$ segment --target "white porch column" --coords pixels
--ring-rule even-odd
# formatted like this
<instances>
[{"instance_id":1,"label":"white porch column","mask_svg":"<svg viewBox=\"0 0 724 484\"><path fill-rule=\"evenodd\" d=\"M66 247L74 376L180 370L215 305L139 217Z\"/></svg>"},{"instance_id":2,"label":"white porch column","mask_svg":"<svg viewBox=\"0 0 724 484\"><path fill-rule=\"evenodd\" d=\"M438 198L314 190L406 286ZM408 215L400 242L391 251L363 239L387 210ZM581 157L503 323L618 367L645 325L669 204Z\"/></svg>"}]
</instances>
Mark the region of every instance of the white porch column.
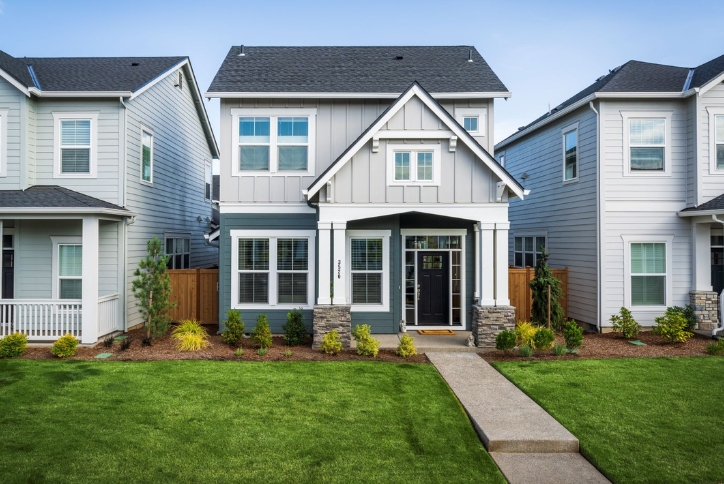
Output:
<instances>
[{"instance_id":1,"label":"white porch column","mask_svg":"<svg viewBox=\"0 0 724 484\"><path fill-rule=\"evenodd\" d=\"M330 272L331 246L330 242L332 224L328 222L318 222L318 237L319 245L318 268L318 286L319 290L317 304L322 305L327 305L331 304L330 292Z\"/></svg>"},{"instance_id":2,"label":"white porch column","mask_svg":"<svg viewBox=\"0 0 724 484\"><path fill-rule=\"evenodd\" d=\"M332 268L333 278L333 299L332 303L336 305L347 305L346 288L346 245L345 240L346 226L346 222L333 222L334 242L334 263Z\"/></svg>"},{"instance_id":3,"label":"white porch column","mask_svg":"<svg viewBox=\"0 0 724 484\"><path fill-rule=\"evenodd\" d=\"M82 344L96 343L98 335L98 281L99 273L98 269L99 261L99 220L95 217L84 217L82 224Z\"/></svg>"},{"instance_id":4,"label":"white porch column","mask_svg":"<svg viewBox=\"0 0 724 484\"><path fill-rule=\"evenodd\" d=\"M2 299L3 277L2 272L1 266L2 268L3 256L3 248L4 246L3 241L3 237L4 221L0 219L0 299ZM14 241L14 245L17 243Z\"/></svg>"},{"instance_id":5,"label":"white porch column","mask_svg":"<svg viewBox=\"0 0 724 484\"><path fill-rule=\"evenodd\" d=\"M496 306L510 306L508 290L508 250L509 246L508 235L510 224L509 222L495 224L495 294Z\"/></svg>"},{"instance_id":6,"label":"white porch column","mask_svg":"<svg viewBox=\"0 0 724 484\"><path fill-rule=\"evenodd\" d=\"M477 252L477 256L481 263L481 275L480 300L479 304L482 306L495 306L495 261L494 238L494 232L495 224L480 222L479 226L481 246Z\"/></svg>"},{"instance_id":7,"label":"white porch column","mask_svg":"<svg viewBox=\"0 0 724 484\"><path fill-rule=\"evenodd\" d=\"M481 249L480 245L479 222L473 225L474 231L474 239L475 255L474 259L475 269L474 273L475 277L474 284L474 299L479 305L480 291L480 283Z\"/></svg>"},{"instance_id":8,"label":"white porch column","mask_svg":"<svg viewBox=\"0 0 724 484\"><path fill-rule=\"evenodd\" d=\"M712 291L711 270L711 247L710 230L711 224L700 224L692 223L692 246L693 268L694 272L693 277L694 286L692 289L698 291Z\"/></svg>"}]
</instances>

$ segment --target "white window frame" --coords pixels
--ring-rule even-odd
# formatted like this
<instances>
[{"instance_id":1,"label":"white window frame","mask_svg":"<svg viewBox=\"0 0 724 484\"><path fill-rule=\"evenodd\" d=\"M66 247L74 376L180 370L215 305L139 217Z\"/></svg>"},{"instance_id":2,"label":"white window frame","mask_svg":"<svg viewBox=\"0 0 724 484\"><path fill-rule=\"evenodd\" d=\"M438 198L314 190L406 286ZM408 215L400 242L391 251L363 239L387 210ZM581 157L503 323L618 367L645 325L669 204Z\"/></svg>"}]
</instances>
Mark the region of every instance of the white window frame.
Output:
<instances>
[{"instance_id":1,"label":"white window frame","mask_svg":"<svg viewBox=\"0 0 724 484\"><path fill-rule=\"evenodd\" d=\"M316 300L315 296L316 280L316 263L315 259L316 249L316 230L230 230L231 242L231 290L230 301L232 309L241 309L268 310L272 309L287 310L294 308L313 309ZM238 303L238 297L239 284L238 279L238 239L269 239L269 269L268 304L260 304ZM282 303L278 303L277 239L295 238L308 238L308 264L307 301L306 305ZM297 273L303 271L292 271Z\"/></svg>"},{"instance_id":2,"label":"white window frame","mask_svg":"<svg viewBox=\"0 0 724 484\"><path fill-rule=\"evenodd\" d=\"M672 155L671 144L672 146L671 128L673 111L620 111L623 122L623 175L633 177L652 177L671 176ZM632 171L630 165L630 119L665 119L664 160L664 171ZM646 145L650 147L655 147L655 145Z\"/></svg>"},{"instance_id":3,"label":"white window frame","mask_svg":"<svg viewBox=\"0 0 724 484\"><path fill-rule=\"evenodd\" d=\"M155 135L153 130L149 127L147 125L141 124L140 128L139 151L139 178L142 184L153 185L154 175L154 167ZM150 162L150 180L145 180L143 177L143 135L144 133L148 134L151 139Z\"/></svg>"},{"instance_id":4,"label":"white window frame","mask_svg":"<svg viewBox=\"0 0 724 484\"><path fill-rule=\"evenodd\" d=\"M54 178L97 178L98 127L98 120L99 112L51 112L54 119L53 157L54 161ZM90 120L90 126L91 135L89 165L89 173L62 173L61 160L61 122L67 120Z\"/></svg>"},{"instance_id":5,"label":"white window frame","mask_svg":"<svg viewBox=\"0 0 724 484\"><path fill-rule=\"evenodd\" d=\"M351 303L351 312L390 312L390 244L391 230L346 230L346 256L347 262L345 271L346 275L347 300ZM352 304L352 282L351 259L351 241L353 238L360 239L382 239L382 304Z\"/></svg>"},{"instance_id":6,"label":"white window frame","mask_svg":"<svg viewBox=\"0 0 724 484\"><path fill-rule=\"evenodd\" d=\"M478 108L455 108L454 111L455 115L454 116L457 122L464 128L464 118L469 117L478 117L478 129L475 131L468 131L468 133L475 137L485 137L487 132L487 107L480 107Z\"/></svg>"},{"instance_id":7,"label":"white window frame","mask_svg":"<svg viewBox=\"0 0 724 484\"><path fill-rule=\"evenodd\" d=\"M673 247L674 235L659 235L655 236L637 235L621 235L624 245L624 306L632 311L641 312L653 312L657 316L663 314L662 311L667 307L673 305ZM665 300L663 305L649 306L632 305L631 282L631 243L661 243L665 244L666 256L665 291Z\"/></svg>"},{"instance_id":8,"label":"white window frame","mask_svg":"<svg viewBox=\"0 0 724 484\"><path fill-rule=\"evenodd\" d=\"M506 157L505 152L502 152L499 156L498 160L499 164L503 167L505 167L505 159Z\"/></svg>"},{"instance_id":9,"label":"white window frame","mask_svg":"<svg viewBox=\"0 0 724 484\"><path fill-rule=\"evenodd\" d=\"M537 250L536 238L541 238L545 239L545 247L546 252L549 252L548 239L548 231L527 231L525 232L519 232L511 233L512 237L512 247L511 251L512 257L512 266L516 268L525 268L525 254L530 252L525 250L525 237L533 237L533 253L534 263L531 267L535 268L537 261ZM515 256L516 252L515 245L515 238L522 238L522 251L521 251L523 259L523 266L517 266L515 262Z\"/></svg>"},{"instance_id":10,"label":"white window frame","mask_svg":"<svg viewBox=\"0 0 724 484\"><path fill-rule=\"evenodd\" d=\"M388 143L386 152L388 185L401 186L439 186L441 182L441 144L439 142L426 144ZM433 156L433 180L417 181L417 153L422 152L432 152ZM395 180L395 152L410 152L410 180Z\"/></svg>"},{"instance_id":11,"label":"white window frame","mask_svg":"<svg viewBox=\"0 0 724 484\"><path fill-rule=\"evenodd\" d=\"M192 237L190 233L165 233L164 235L163 248L165 254L167 246L167 241L170 239L176 240L177 239L184 239L189 241L189 251L187 252L179 253L182 255L182 259L185 254L189 254L189 267L184 269L190 269L191 267L191 256L192 252L191 247L191 243ZM169 254L172 258L176 255L175 251L176 243L174 240L174 254ZM184 268L173 268L176 269L182 269Z\"/></svg>"},{"instance_id":12,"label":"white window frame","mask_svg":"<svg viewBox=\"0 0 724 484\"><path fill-rule=\"evenodd\" d=\"M716 148L717 144L723 144L716 142L716 117L720 116L724 116L724 107L710 107L712 106L706 108L709 115L709 173L712 175L724 175L724 169L717 169Z\"/></svg>"},{"instance_id":13,"label":"white window frame","mask_svg":"<svg viewBox=\"0 0 724 484\"><path fill-rule=\"evenodd\" d=\"M204 192L204 200L212 202L214 198L213 187L213 167L211 161L204 161L204 184L203 188ZM207 182L206 180L207 168L211 174L210 179L208 183L209 187L209 198L206 197L206 188Z\"/></svg>"},{"instance_id":14,"label":"white window frame","mask_svg":"<svg viewBox=\"0 0 724 484\"><path fill-rule=\"evenodd\" d=\"M231 132L231 176L268 176L272 174L276 176L315 176L316 159L316 128L317 108L234 108L230 110L232 119ZM239 170L239 117L270 117L269 170ZM308 143L307 170L278 170L278 153L277 134L279 117L308 117Z\"/></svg>"},{"instance_id":15,"label":"white window frame","mask_svg":"<svg viewBox=\"0 0 724 484\"><path fill-rule=\"evenodd\" d=\"M9 110L7 109L0 109L0 177L7 177L7 142L8 138L7 133L7 121Z\"/></svg>"},{"instance_id":16,"label":"white window frame","mask_svg":"<svg viewBox=\"0 0 724 484\"><path fill-rule=\"evenodd\" d=\"M580 149L579 122L575 122L561 129L562 149L562 180L564 184L579 182L580 172ZM569 179L566 178L566 135L567 135L574 131L576 132L576 176Z\"/></svg>"},{"instance_id":17,"label":"white window frame","mask_svg":"<svg viewBox=\"0 0 724 484\"><path fill-rule=\"evenodd\" d=\"M52 286L51 295L53 300L59 300L60 296L60 287L59 264L60 259L59 255L60 245L78 245L82 246L82 236L51 236L52 252L51 262L52 266L51 273ZM63 302L81 302L81 299L67 299ZM82 274L81 277L73 279L82 279Z\"/></svg>"}]
</instances>

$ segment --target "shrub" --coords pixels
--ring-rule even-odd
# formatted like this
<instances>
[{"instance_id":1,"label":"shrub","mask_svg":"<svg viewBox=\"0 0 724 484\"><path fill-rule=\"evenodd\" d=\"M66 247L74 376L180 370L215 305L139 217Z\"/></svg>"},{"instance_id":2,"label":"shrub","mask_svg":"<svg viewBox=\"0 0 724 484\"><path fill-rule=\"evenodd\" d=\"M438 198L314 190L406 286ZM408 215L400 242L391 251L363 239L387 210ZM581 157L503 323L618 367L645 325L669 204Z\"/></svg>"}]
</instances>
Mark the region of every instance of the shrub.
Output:
<instances>
[{"instance_id":1,"label":"shrub","mask_svg":"<svg viewBox=\"0 0 724 484\"><path fill-rule=\"evenodd\" d=\"M120 344L120 349L121 351L125 351L131 347L132 341L132 340L128 338L123 340L122 340Z\"/></svg>"},{"instance_id":2,"label":"shrub","mask_svg":"<svg viewBox=\"0 0 724 484\"><path fill-rule=\"evenodd\" d=\"M243 352L243 348L240 347L236 349L235 354L235 355L239 357L243 356L244 350Z\"/></svg>"},{"instance_id":3,"label":"shrub","mask_svg":"<svg viewBox=\"0 0 724 484\"><path fill-rule=\"evenodd\" d=\"M356 325L352 333L353 336L357 342L357 351L358 355L375 357L378 354L380 342L372 337L371 336L371 329L369 325L365 324L361 325Z\"/></svg>"},{"instance_id":4,"label":"shrub","mask_svg":"<svg viewBox=\"0 0 724 484\"><path fill-rule=\"evenodd\" d=\"M265 347L260 347L257 352L259 356L265 356L267 353L267 348Z\"/></svg>"},{"instance_id":5,"label":"shrub","mask_svg":"<svg viewBox=\"0 0 724 484\"><path fill-rule=\"evenodd\" d=\"M241 318L241 311L230 309L227 313L227 318L223 323L225 328L221 335L222 342L231 345L236 345L243 339L245 332L245 325Z\"/></svg>"},{"instance_id":6,"label":"shrub","mask_svg":"<svg viewBox=\"0 0 724 484\"><path fill-rule=\"evenodd\" d=\"M538 327L533 339L533 345L536 350L547 350L551 349L555 340L555 332L552 330L545 327Z\"/></svg>"},{"instance_id":7,"label":"shrub","mask_svg":"<svg viewBox=\"0 0 724 484\"><path fill-rule=\"evenodd\" d=\"M707 344L706 349L707 353L711 355L724 355L724 340L717 340L716 342L712 342Z\"/></svg>"},{"instance_id":8,"label":"shrub","mask_svg":"<svg viewBox=\"0 0 724 484\"><path fill-rule=\"evenodd\" d=\"M526 345L523 345L519 347L519 352L520 356L525 357L531 357L533 353L533 351L531 347Z\"/></svg>"},{"instance_id":9,"label":"shrub","mask_svg":"<svg viewBox=\"0 0 724 484\"><path fill-rule=\"evenodd\" d=\"M268 348L272 346L272 335L267 317L265 314L260 314L257 318L255 327L250 334L252 342L258 347L263 348Z\"/></svg>"},{"instance_id":10,"label":"shrub","mask_svg":"<svg viewBox=\"0 0 724 484\"><path fill-rule=\"evenodd\" d=\"M516 343L520 346L527 346L532 347L532 341L536 331L536 327L529 322L518 322L515 328L516 339Z\"/></svg>"},{"instance_id":11,"label":"shrub","mask_svg":"<svg viewBox=\"0 0 724 484\"><path fill-rule=\"evenodd\" d=\"M10 334L1 339L0 340L0 357L13 357L22 356L25 352L27 348L27 335L17 332L16 333Z\"/></svg>"},{"instance_id":12,"label":"shrub","mask_svg":"<svg viewBox=\"0 0 724 484\"><path fill-rule=\"evenodd\" d=\"M56 356L60 358L71 357L76 354L76 348L80 341L68 332L67 334L58 339L53 345L51 349L51 353Z\"/></svg>"},{"instance_id":13,"label":"shrub","mask_svg":"<svg viewBox=\"0 0 724 484\"><path fill-rule=\"evenodd\" d=\"M290 357L292 356L292 352L289 348L285 349L284 354L285 357Z\"/></svg>"},{"instance_id":14,"label":"shrub","mask_svg":"<svg viewBox=\"0 0 724 484\"><path fill-rule=\"evenodd\" d=\"M622 333L623 337L627 339L633 338L635 336L641 331L641 326L633 318L630 311L624 307L621 307L619 315L611 315L610 321L613 327L613 331Z\"/></svg>"},{"instance_id":15,"label":"shrub","mask_svg":"<svg viewBox=\"0 0 724 484\"><path fill-rule=\"evenodd\" d=\"M144 337L143 339L142 337L142 346L151 346L152 344L152 338L148 337Z\"/></svg>"},{"instance_id":16,"label":"shrub","mask_svg":"<svg viewBox=\"0 0 724 484\"><path fill-rule=\"evenodd\" d=\"M684 307L675 306L670 308L667 308L666 312L672 312L679 313L684 316L687 322L686 331L692 332L696 327L696 319L693 308L689 304Z\"/></svg>"},{"instance_id":17,"label":"shrub","mask_svg":"<svg viewBox=\"0 0 724 484\"><path fill-rule=\"evenodd\" d=\"M507 353L515 347L516 343L516 332L513 330L502 330L496 337L495 345L496 349Z\"/></svg>"},{"instance_id":18,"label":"shrub","mask_svg":"<svg viewBox=\"0 0 724 484\"><path fill-rule=\"evenodd\" d=\"M113 346L114 342L114 337L112 334L108 336L103 340L103 347L107 348L111 348Z\"/></svg>"},{"instance_id":19,"label":"shrub","mask_svg":"<svg viewBox=\"0 0 724 484\"><path fill-rule=\"evenodd\" d=\"M397 355L406 358L411 357L417 354L417 349L414 344L414 338L409 335L410 334L405 333L401 338L398 346L396 352Z\"/></svg>"},{"instance_id":20,"label":"shrub","mask_svg":"<svg viewBox=\"0 0 724 484\"><path fill-rule=\"evenodd\" d=\"M570 350L574 350L582 345L583 337L583 328L578 325L574 320L570 320L572 321L567 322L563 330L563 335L565 342L565 347Z\"/></svg>"},{"instance_id":21,"label":"shrub","mask_svg":"<svg viewBox=\"0 0 724 484\"><path fill-rule=\"evenodd\" d=\"M656 324L652 330L654 333L659 335L670 343L684 342L694 334L686 330L688 323L685 316L680 312L667 310L665 315L660 317L655 318Z\"/></svg>"},{"instance_id":22,"label":"shrub","mask_svg":"<svg viewBox=\"0 0 724 484\"><path fill-rule=\"evenodd\" d=\"M306 326L304 325L302 313L299 309L292 309L287 315L287 322L282 327L285 334L285 343L290 346L295 346L306 342L307 334Z\"/></svg>"},{"instance_id":23,"label":"shrub","mask_svg":"<svg viewBox=\"0 0 724 484\"><path fill-rule=\"evenodd\" d=\"M561 281L553 276L552 272L548 265L549 254L544 248L541 254L537 259L535 270L535 278L529 282L531 289L533 302L531 310L531 319L538 324L546 324L548 321L549 307L550 309L550 325L555 329L560 329L565 321L565 314L560 302L562 294ZM550 287L550 302L548 293Z\"/></svg>"},{"instance_id":24,"label":"shrub","mask_svg":"<svg viewBox=\"0 0 724 484\"><path fill-rule=\"evenodd\" d=\"M327 354L335 355L342 350L342 345L341 340L339 334L336 330L332 330L324 335L323 340L320 347L323 352Z\"/></svg>"},{"instance_id":25,"label":"shrub","mask_svg":"<svg viewBox=\"0 0 724 484\"><path fill-rule=\"evenodd\" d=\"M555 356L564 356L567 352L566 346L564 345L559 344L555 344L553 348Z\"/></svg>"},{"instance_id":26,"label":"shrub","mask_svg":"<svg viewBox=\"0 0 724 484\"><path fill-rule=\"evenodd\" d=\"M182 322L172 330L172 338L178 342L176 346L179 351L197 351L210 346L209 337L207 332L200 323L194 320L186 320Z\"/></svg>"}]
</instances>

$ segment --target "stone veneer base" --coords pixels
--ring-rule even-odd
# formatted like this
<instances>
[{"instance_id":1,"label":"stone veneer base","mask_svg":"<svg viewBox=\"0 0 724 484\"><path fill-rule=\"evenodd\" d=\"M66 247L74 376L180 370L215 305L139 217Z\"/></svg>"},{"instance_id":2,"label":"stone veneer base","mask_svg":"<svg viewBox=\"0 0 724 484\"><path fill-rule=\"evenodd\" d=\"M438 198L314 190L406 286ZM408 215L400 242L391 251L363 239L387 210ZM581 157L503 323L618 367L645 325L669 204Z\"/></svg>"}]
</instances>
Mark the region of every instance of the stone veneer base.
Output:
<instances>
[{"instance_id":1,"label":"stone veneer base","mask_svg":"<svg viewBox=\"0 0 724 484\"><path fill-rule=\"evenodd\" d=\"M719 318L718 314L719 302L719 297L717 293L712 291L690 291L690 304L694 311L698 329L703 330L712 330L719 326Z\"/></svg>"},{"instance_id":2,"label":"stone veneer base","mask_svg":"<svg viewBox=\"0 0 724 484\"><path fill-rule=\"evenodd\" d=\"M491 348L495 348L495 339L498 333L504 330L515 328L515 307L509 306L483 306L473 305L472 332L477 347Z\"/></svg>"},{"instance_id":3,"label":"stone veneer base","mask_svg":"<svg viewBox=\"0 0 724 484\"><path fill-rule=\"evenodd\" d=\"M325 334L336 329L339 334L344 349L349 349L351 346L351 305L316 305L313 309L313 349L319 349Z\"/></svg>"}]
</instances>

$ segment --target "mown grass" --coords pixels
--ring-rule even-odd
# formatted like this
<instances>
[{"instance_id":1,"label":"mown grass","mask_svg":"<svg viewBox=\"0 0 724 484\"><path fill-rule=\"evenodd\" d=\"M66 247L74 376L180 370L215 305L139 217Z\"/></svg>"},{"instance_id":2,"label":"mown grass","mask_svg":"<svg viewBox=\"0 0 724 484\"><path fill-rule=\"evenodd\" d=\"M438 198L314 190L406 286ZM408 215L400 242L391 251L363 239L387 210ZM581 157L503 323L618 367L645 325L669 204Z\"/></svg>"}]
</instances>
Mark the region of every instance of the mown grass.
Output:
<instances>
[{"instance_id":1,"label":"mown grass","mask_svg":"<svg viewBox=\"0 0 724 484\"><path fill-rule=\"evenodd\" d=\"M0 360L0 474L2 483L21 482L412 482L506 482L485 451L458 402L432 366L367 362L286 362L272 363L188 361L137 362L20 361Z\"/></svg>"},{"instance_id":2,"label":"mown grass","mask_svg":"<svg viewBox=\"0 0 724 484\"><path fill-rule=\"evenodd\" d=\"M615 483L711 483L724 481L724 428L722 416L724 411L724 358L643 358L511 363L507 362L494 363L495 367L536 401L580 440L582 454Z\"/></svg>"}]
</instances>

